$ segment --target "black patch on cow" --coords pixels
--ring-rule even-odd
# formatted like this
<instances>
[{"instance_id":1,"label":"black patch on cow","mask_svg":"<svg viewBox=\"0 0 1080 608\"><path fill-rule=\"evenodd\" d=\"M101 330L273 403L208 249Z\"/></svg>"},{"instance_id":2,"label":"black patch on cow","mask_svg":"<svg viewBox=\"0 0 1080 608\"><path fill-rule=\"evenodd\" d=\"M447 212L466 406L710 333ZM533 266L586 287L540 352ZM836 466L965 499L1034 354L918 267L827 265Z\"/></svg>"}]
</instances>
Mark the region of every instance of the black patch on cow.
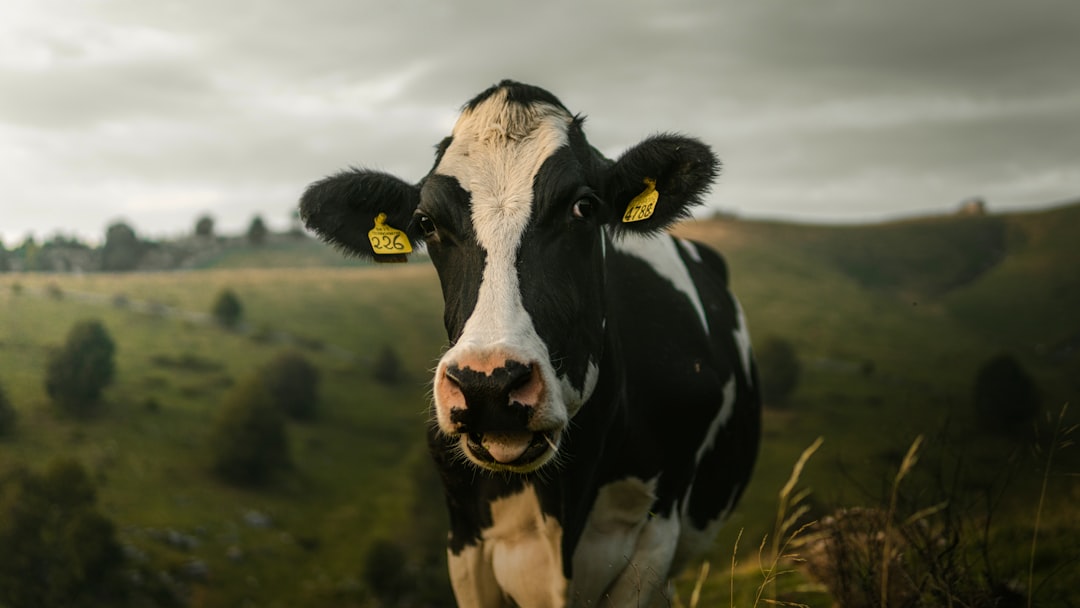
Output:
<instances>
[{"instance_id":1,"label":"black patch on cow","mask_svg":"<svg viewBox=\"0 0 1080 608\"><path fill-rule=\"evenodd\" d=\"M590 358L598 363L602 348L603 292L601 248L602 229L595 219L579 220L573 217L572 208L578 198L593 195L572 148L563 147L544 162L534 179L532 216L521 241L517 263L522 300L535 329L548 348L557 375L566 377L577 390L583 388Z\"/></svg>"},{"instance_id":2,"label":"black patch on cow","mask_svg":"<svg viewBox=\"0 0 1080 608\"><path fill-rule=\"evenodd\" d=\"M486 252L479 246L471 217L471 199L469 193L463 189L456 178L438 174L431 174L424 180L421 192L421 201L416 213L427 215L437 228L437 237L428 239L428 252L438 272L444 298L444 322L451 344L455 343L460 336L465 323L475 308L486 260Z\"/></svg>"},{"instance_id":3,"label":"black patch on cow","mask_svg":"<svg viewBox=\"0 0 1080 608\"><path fill-rule=\"evenodd\" d=\"M472 99L463 106L463 111L473 111L485 101L501 90L506 90L506 98L508 102L523 105L529 105L544 103L560 108L569 112L558 98L543 88L521 83L509 79L505 79L497 84L490 87Z\"/></svg>"},{"instance_id":4,"label":"black patch on cow","mask_svg":"<svg viewBox=\"0 0 1080 608\"><path fill-rule=\"evenodd\" d=\"M453 140L453 136L446 136L435 148L435 156L434 167L437 167L440 163L442 159Z\"/></svg>"}]
</instances>

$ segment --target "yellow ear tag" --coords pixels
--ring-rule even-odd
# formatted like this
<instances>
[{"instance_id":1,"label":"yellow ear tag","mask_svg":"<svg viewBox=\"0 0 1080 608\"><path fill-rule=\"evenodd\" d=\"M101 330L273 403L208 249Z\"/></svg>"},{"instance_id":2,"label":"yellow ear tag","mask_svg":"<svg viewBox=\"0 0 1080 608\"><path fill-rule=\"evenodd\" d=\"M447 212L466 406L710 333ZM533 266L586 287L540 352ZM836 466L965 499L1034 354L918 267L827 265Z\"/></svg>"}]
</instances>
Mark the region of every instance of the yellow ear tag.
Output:
<instances>
[{"instance_id":1,"label":"yellow ear tag","mask_svg":"<svg viewBox=\"0 0 1080 608\"><path fill-rule=\"evenodd\" d=\"M622 223L627 223L645 220L653 215L659 197L659 193L655 188L656 181L650 178L645 178L646 189L631 200L622 219Z\"/></svg>"},{"instance_id":2,"label":"yellow ear tag","mask_svg":"<svg viewBox=\"0 0 1080 608\"><path fill-rule=\"evenodd\" d=\"M374 254L403 254L412 252L411 243L404 232L386 224L386 213L381 213L374 219L374 228L368 234Z\"/></svg>"}]
</instances>

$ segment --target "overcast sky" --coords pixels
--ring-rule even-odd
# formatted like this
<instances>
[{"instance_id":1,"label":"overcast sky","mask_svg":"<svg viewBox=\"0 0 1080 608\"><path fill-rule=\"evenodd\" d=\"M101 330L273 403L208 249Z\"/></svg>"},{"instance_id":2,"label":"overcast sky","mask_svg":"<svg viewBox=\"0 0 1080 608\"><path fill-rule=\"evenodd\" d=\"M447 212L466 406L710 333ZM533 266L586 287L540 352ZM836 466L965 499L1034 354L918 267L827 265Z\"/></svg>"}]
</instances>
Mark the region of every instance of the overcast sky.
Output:
<instances>
[{"instance_id":1,"label":"overcast sky","mask_svg":"<svg viewBox=\"0 0 1080 608\"><path fill-rule=\"evenodd\" d=\"M699 136L720 154L725 166L709 205L749 217L774 217L820 222L875 220L951 209L967 196L983 196L993 210L1036 208L1080 196L1080 3L1002 0L868 2L864 0L543 2L295 0L4 0L0 12L0 237L9 248L33 232L40 239L60 232L98 241L109 223L124 220L146 237L189 233L202 213L215 218L219 232L243 230L257 213L274 227L286 227L298 196L308 182L350 164L390 170L413 182L431 167L433 145L450 131L461 103L506 76L546 87L573 111L585 114L590 142L611 157L649 133L672 130Z\"/></svg>"}]
</instances>

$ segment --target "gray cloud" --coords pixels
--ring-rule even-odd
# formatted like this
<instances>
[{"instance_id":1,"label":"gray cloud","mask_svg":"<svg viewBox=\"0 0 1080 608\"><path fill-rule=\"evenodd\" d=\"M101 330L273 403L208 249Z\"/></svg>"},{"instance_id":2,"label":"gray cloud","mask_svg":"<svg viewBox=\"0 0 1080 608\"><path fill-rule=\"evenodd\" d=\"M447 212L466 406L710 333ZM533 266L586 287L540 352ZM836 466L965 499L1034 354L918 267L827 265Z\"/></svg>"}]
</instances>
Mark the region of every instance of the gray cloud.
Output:
<instances>
[{"instance_id":1,"label":"gray cloud","mask_svg":"<svg viewBox=\"0 0 1080 608\"><path fill-rule=\"evenodd\" d=\"M223 228L243 226L257 212L281 226L306 183L347 164L375 166L415 180L430 167L432 145L450 129L459 105L500 78L511 77L548 87L573 110L587 114L591 140L612 155L649 133L671 129L701 136L724 157L725 171L711 204L743 213L817 220L873 219L950 206L967 195L983 194L993 207L1022 208L1080 195L1075 159L1080 157L1080 85L1073 74L1080 61L1080 6L1047 0L877 3L833 0L812 3L726 1L547 3L432 2L359 3L348 0L151 3L121 0L77 6L14 0L10 18L0 25L0 211L0 235L9 246L31 230L41 236L60 229L96 238L108 222L123 217L143 232L162 234L189 230L197 214L211 212Z\"/></svg>"}]
</instances>

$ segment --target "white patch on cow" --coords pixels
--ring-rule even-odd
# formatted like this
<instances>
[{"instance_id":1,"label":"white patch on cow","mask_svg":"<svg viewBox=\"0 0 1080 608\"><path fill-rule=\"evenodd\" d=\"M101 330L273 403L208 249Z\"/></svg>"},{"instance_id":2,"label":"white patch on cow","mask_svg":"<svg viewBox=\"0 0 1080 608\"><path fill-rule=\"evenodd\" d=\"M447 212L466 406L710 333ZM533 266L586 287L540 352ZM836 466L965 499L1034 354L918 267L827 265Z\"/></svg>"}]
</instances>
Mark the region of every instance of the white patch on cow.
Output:
<instances>
[{"instance_id":1,"label":"white patch on cow","mask_svg":"<svg viewBox=\"0 0 1080 608\"><path fill-rule=\"evenodd\" d=\"M650 235L625 234L613 241L613 245L621 252L638 257L649 264L658 275L667 279L677 289L685 294L699 316L703 330L708 333L709 327L701 299L685 265L679 257L674 238L665 234L656 236Z\"/></svg>"},{"instance_id":2,"label":"white patch on cow","mask_svg":"<svg viewBox=\"0 0 1080 608\"><path fill-rule=\"evenodd\" d=\"M672 512L667 514L659 514L648 520L643 527L637 541L635 549L627 565L611 587L601 600L601 605L616 607L647 607L661 605L669 605L662 596L667 587L668 578L679 541L681 524L672 507Z\"/></svg>"},{"instance_id":3,"label":"white patch on cow","mask_svg":"<svg viewBox=\"0 0 1080 608\"><path fill-rule=\"evenodd\" d=\"M562 528L556 520L543 514L534 488L529 484L522 492L496 500L491 505L493 525L482 533L485 558L499 586L518 606L561 607L565 603L566 580L563 575L561 552Z\"/></svg>"},{"instance_id":4,"label":"white patch on cow","mask_svg":"<svg viewBox=\"0 0 1080 608\"><path fill-rule=\"evenodd\" d=\"M737 325L733 332L733 336L738 348L744 374L748 385L752 386L753 382L753 377L751 373L751 340L746 320L741 306L736 298L732 294L732 299L735 303L737 320Z\"/></svg>"},{"instance_id":5,"label":"white patch on cow","mask_svg":"<svg viewBox=\"0 0 1080 608\"><path fill-rule=\"evenodd\" d=\"M714 449L718 433L729 421L734 411L737 390L736 379L733 373L722 389L723 400L720 407L707 429L701 444L695 454L694 473L681 502L680 514L683 524L682 533L686 538L680 538L673 568L680 569L685 566L687 561L695 557L708 548L733 505L737 493L732 494L724 511L714 520L710 521L705 530L698 530L692 526L688 512L690 501L695 485L699 466L706 453Z\"/></svg>"},{"instance_id":6,"label":"white patch on cow","mask_svg":"<svg viewBox=\"0 0 1080 608\"><path fill-rule=\"evenodd\" d=\"M567 414L571 417L575 415L592 394L595 389L599 376L599 367L590 359L587 364L587 367L583 385L580 389L573 386L567 377L560 378L560 382L562 386L563 394L568 396L566 403Z\"/></svg>"},{"instance_id":7,"label":"white patch on cow","mask_svg":"<svg viewBox=\"0 0 1080 608\"><path fill-rule=\"evenodd\" d=\"M704 554L712 545L720 529L727 520L733 509L741 487L736 484L732 489L724 509L713 519L709 520L703 529L695 528L684 513L683 518L683 524L674 557L672 561L672 572L678 572L685 568L691 561Z\"/></svg>"},{"instance_id":8,"label":"white patch on cow","mask_svg":"<svg viewBox=\"0 0 1080 608\"><path fill-rule=\"evenodd\" d=\"M688 240L679 238L678 243L691 259L698 263L702 263L702 259L698 250L695 244Z\"/></svg>"},{"instance_id":9,"label":"white patch on cow","mask_svg":"<svg viewBox=\"0 0 1080 608\"><path fill-rule=\"evenodd\" d=\"M700 463L706 452L711 451L715 446L715 441L720 429L725 426L733 413L736 396L736 385L734 373L722 388L723 400L719 409L708 427L703 441L697 450L695 456L695 469Z\"/></svg>"},{"instance_id":10,"label":"white patch on cow","mask_svg":"<svg viewBox=\"0 0 1080 608\"><path fill-rule=\"evenodd\" d=\"M494 351L510 353L521 363L538 364L543 386L550 387L544 403L538 403L529 427L535 430L561 429L569 420L568 404L581 399L581 391L559 380L552 366L548 350L523 305L516 265L518 249L532 211L534 179L544 161L569 141L568 130L573 118L562 109L548 104L524 105L506 102L506 91L500 90L472 110L464 111L453 130L453 139L434 172L456 178L462 188L471 194L472 220L479 244L487 254L476 305L455 345L442 357L442 364L480 358ZM444 432L452 432L448 408L436 402L437 419Z\"/></svg>"},{"instance_id":11,"label":"white patch on cow","mask_svg":"<svg viewBox=\"0 0 1080 608\"><path fill-rule=\"evenodd\" d=\"M448 569L451 583L458 605L464 608L478 608L490 606L500 606L504 604L504 596L491 568L490 557L486 556L483 545L471 545L464 548L458 556L448 551Z\"/></svg>"},{"instance_id":12,"label":"white patch on cow","mask_svg":"<svg viewBox=\"0 0 1080 608\"><path fill-rule=\"evenodd\" d=\"M649 512L656 498L655 492L659 479L653 478L647 481L635 478L627 478L604 485L600 489L588 517L573 558L573 579L570 584L569 605L594 606L629 564L636 550L640 537L649 517Z\"/></svg>"}]
</instances>

